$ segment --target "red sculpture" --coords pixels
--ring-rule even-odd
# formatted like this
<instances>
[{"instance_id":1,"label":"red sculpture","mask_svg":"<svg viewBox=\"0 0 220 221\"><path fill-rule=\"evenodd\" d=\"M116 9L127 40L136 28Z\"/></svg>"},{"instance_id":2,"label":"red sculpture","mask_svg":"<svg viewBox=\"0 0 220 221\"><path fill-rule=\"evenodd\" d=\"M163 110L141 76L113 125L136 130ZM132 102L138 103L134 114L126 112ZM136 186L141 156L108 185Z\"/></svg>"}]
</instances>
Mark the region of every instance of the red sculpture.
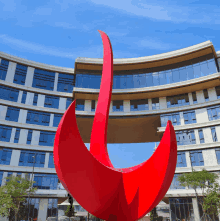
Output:
<instances>
[{"instance_id":1,"label":"red sculpture","mask_svg":"<svg viewBox=\"0 0 220 221\"><path fill-rule=\"evenodd\" d=\"M175 132L173 127L170 121L168 121L166 129L159 145L153 155L146 161L134 167L118 169L114 168L109 158L107 150L107 130L109 109L112 91L113 69L113 56L110 41L107 35L100 30L104 48L104 53L102 77L100 91L91 136L90 151L88 151L81 138L77 125L75 113L75 99L64 114L58 127L55 138L54 147L54 161L57 174L61 182L67 191L75 198L78 203L90 213L99 218L110 221L134 221L141 218L155 207L162 199L168 190L173 178L176 166L177 158L177 146Z\"/></svg>"}]
</instances>

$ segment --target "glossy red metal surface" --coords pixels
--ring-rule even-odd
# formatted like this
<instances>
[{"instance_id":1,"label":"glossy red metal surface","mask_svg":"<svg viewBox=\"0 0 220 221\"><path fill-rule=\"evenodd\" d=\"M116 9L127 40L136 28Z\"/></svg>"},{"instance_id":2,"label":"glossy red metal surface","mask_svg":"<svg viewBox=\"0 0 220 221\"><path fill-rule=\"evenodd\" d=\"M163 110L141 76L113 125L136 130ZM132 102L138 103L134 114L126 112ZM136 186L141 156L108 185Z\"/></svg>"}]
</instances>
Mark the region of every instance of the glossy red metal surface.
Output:
<instances>
[{"instance_id":1,"label":"glossy red metal surface","mask_svg":"<svg viewBox=\"0 0 220 221\"><path fill-rule=\"evenodd\" d=\"M130 168L115 169L110 161L107 150L107 128L110 102L111 98L113 73L113 56L110 41L105 33L100 31L102 37L104 49L104 57L102 77L100 92L92 130L90 151L88 151L80 135L77 125L75 113L75 100L69 107L62 118L56 133L54 145L54 161L57 174L61 182L68 192L75 198L78 203L90 213L102 219L110 221L134 221L139 219L154 208L162 199L168 190L173 178L176 166L177 158L177 146L175 132L173 127L170 121L168 121L166 129L159 145L153 155L147 160L141 164Z\"/></svg>"}]
</instances>

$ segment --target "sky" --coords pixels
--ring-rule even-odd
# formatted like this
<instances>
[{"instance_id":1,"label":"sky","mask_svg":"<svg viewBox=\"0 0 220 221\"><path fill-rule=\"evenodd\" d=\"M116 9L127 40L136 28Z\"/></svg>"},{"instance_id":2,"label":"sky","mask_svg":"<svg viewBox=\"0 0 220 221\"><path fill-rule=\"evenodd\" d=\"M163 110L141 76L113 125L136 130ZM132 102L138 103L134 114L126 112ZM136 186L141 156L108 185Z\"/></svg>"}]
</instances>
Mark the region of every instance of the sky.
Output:
<instances>
[{"instance_id":1,"label":"sky","mask_svg":"<svg viewBox=\"0 0 220 221\"><path fill-rule=\"evenodd\" d=\"M111 41L114 58L127 58L148 56L167 52L187 47L209 40L213 43L216 51L220 51L220 7L219 0L206 1L204 0L186 0L182 1L166 0L110 0L41 0L37 1L23 0L0 0L0 51L16 56L37 62L64 67L74 68L75 59L79 57L102 58L103 51L101 38L97 30L101 30L107 33ZM129 167L140 163L151 157L155 143L145 143L143 144L122 144L108 145L109 155L115 167Z\"/></svg>"}]
</instances>

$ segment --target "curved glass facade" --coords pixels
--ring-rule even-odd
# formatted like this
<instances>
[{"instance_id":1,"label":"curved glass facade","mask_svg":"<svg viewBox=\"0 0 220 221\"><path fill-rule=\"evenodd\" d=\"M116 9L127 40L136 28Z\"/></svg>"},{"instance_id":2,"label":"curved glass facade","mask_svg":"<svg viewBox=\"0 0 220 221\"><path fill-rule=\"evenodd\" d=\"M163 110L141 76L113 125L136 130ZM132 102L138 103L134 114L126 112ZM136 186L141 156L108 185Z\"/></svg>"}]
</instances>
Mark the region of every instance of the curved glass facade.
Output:
<instances>
[{"instance_id":1,"label":"curved glass facade","mask_svg":"<svg viewBox=\"0 0 220 221\"><path fill-rule=\"evenodd\" d=\"M114 75L113 80L113 89L125 89L134 88L149 87L162 85L174 83L193 79L209 75L217 72L216 64L214 59L210 59L205 61L201 62L195 64L182 67L163 71L150 73L145 73L125 75ZM89 74L84 74L76 73L76 80L75 87L85 88L100 89L101 75Z\"/></svg>"}]
</instances>

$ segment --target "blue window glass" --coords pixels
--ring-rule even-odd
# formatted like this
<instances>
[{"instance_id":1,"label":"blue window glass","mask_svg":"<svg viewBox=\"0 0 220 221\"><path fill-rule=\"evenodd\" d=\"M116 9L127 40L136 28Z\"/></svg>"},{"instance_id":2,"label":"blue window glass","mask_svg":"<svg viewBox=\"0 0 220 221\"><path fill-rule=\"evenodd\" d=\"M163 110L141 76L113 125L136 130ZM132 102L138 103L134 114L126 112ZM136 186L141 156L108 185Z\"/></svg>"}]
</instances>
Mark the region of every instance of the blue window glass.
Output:
<instances>
[{"instance_id":1,"label":"blue window glass","mask_svg":"<svg viewBox=\"0 0 220 221\"><path fill-rule=\"evenodd\" d=\"M75 109L80 111L84 111L84 108L85 104L84 106L85 101L83 100L76 100L76 105Z\"/></svg>"},{"instance_id":2,"label":"blue window glass","mask_svg":"<svg viewBox=\"0 0 220 221\"><path fill-rule=\"evenodd\" d=\"M205 101L209 101L209 98L207 89L204 89L203 92L205 100Z\"/></svg>"},{"instance_id":3,"label":"blue window glass","mask_svg":"<svg viewBox=\"0 0 220 221\"><path fill-rule=\"evenodd\" d=\"M196 122L196 118L195 111L185 111L187 112L183 112L184 119L184 123L187 124L197 123Z\"/></svg>"},{"instance_id":4,"label":"blue window glass","mask_svg":"<svg viewBox=\"0 0 220 221\"><path fill-rule=\"evenodd\" d=\"M204 162L202 152L201 150L196 150L198 151L190 151L190 155L192 166L204 166Z\"/></svg>"},{"instance_id":5,"label":"blue window glass","mask_svg":"<svg viewBox=\"0 0 220 221\"><path fill-rule=\"evenodd\" d=\"M58 209L58 199L56 198L49 198L48 201L47 216L48 217L57 217Z\"/></svg>"},{"instance_id":6,"label":"blue window glass","mask_svg":"<svg viewBox=\"0 0 220 221\"><path fill-rule=\"evenodd\" d=\"M186 130L182 131L176 131L175 134L176 132L177 145L187 145L196 144L195 136L194 131L195 130Z\"/></svg>"},{"instance_id":7,"label":"blue window glass","mask_svg":"<svg viewBox=\"0 0 220 221\"><path fill-rule=\"evenodd\" d=\"M63 115L59 114L54 114L53 127L58 127L58 126Z\"/></svg>"},{"instance_id":8,"label":"blue window glass","mask_svg":"<svg viewBox=\"0 0 220 221\"><path fill-rule=\"evenodd\" d=\"M220 117L220 106L215 106L213 107L207 108L209 119L210 121L219 119Z\"/></svg>"},{"instance_id":9,"label":"blue window glass","mask_svg":"<svg viewBox=\"0 0 220 221\"><path fill-rule=\"evenodd\" d=\"M0 164L7 165L11 164L10 163L12 151L11 149L3 148L1 148L0 151Z\"/></svg>"},{"instance_id":10,"label":"blue window glass","mask_svg":"<svg viewBox=\"0 0 220 221\"><path fill-rule=\"evenodd\" d=\"M167 97L167 107L169 108L173 107L177 107L187 105L189 105L189 99L188 94L180 94L182 95L171 96Z\"/></svg>"},{"instance_id":11,"label":"blue window glass","mask_svg":"<svg viewBox=\"0 0 220 221\"><path fill-rule=\"evenodd\" d=\"M217 142L218 141L215 127L211 127L211 130L213 142Z\"/></svg>"},{"instance_id":12,"label":"blue window glass","mask_svg":"<svg viewBox=\"0 0 220 221\"><path fill-rule=\"evenodd\" d=\"M49 126L50 117L50 113L41 112L37 111L28 110L27 116L26 123L32 124L36 124L40 125Z\"/></svg>"},{"instance_id":13,"label":"blue window glass","mask_svg":"<svg viewBox=\"0 0 220 221\"><path fill-rule=\"evenodd\" d=\"M199 103L197 101L197 99L196 92L192 92L192 94L193 104Z\"/></svg>"},{"instance_id":14,"label":"blue window glass","mask_svg":"<svg viewBox=\"0 0 220 221\"><path fill-rule=\"evenodd\" d=\"M3 173L5 172L1 171L0 172L0 186L2 185Z\"/></svg>"},{"instance_id":15,"label":"blue window glass","mask_svg":"<svg viewBox=\"0 0 220 221\"><path fill-rule=\"evenodd\" d=\"M11 127L0 125L0 140L5 142L9 142L10 140L11 135L12 127Z\"/></svg>"},{"instance_id":16,"label":"blue window glass","mask_svg":"<svg viewBox=\"0 0 220 221\"><path fill-rule=\"evenodd\" d=\"M37 69L35 69L34 74L33 82L32 87L33 87L49 90L53 90L54 88L55 73L54 72L50 72L45 70Z\"/></svg>"},{"instance_id":17,"label":"blue window glass","mask_svg":"<svg viewBox=\"0 0 220 221\"><path fill-rule=\"evenodd\" d=\"M152 98L152 108L153 110L158 109L160 109L159 98Z\"/></svg>"},{"instance_id":18,"label":"blue window glass","mask_svg":"<svg viewBox=\"0 0 220 221\"><path fill-rule=\"evenodd\" d=\"M180 114L178 113L174 113L170 114L162 115L160 116L161 120L161 126L164 127L167 125L167 121L170 120L174 126L176 125L180 125Z\"/></svg>"},{"instance_id":19,"label":"blue window glass","mask_svg":"<svg viewBox=\"0 0 220 221\"><path fill-rule=\"evenodd\" d=\"M19 113L20 109L18 108L12 107L8 107L7 110L6 116L6 120L11 121L19 122L18 121Z\"/></svg>"},{"instance_id":20,"label":"blue window glass","mask_svg":"<svg viewBox=\"0 0 220 221\"><path fill-rule=\"evenodd\" d=\"M55 133L54 132L42 131L40 133L39 145L44 146L53 146L55 135Z\"/></svg>"},{"instance_id":21,"label":"blue window glass","mask_svg":"<svg viewBox=\"0 0 220 221\"><path fill-rule=\"evenodd\" d=\"M48 168L55 168L54 164L53 153L50 153L49 157L49 161Z\"/></svg>"},{"instance_id":22,"label":"blue window glass","mask_svg":"<svg viewBox=\"0 0 220 221\"><path fill-rule=\"evenodd\" d=\"M57 91L66 92L70 92L70 94L73 90L74 80L74 76L76 75L67 74L63 74L59 73L58 80L58 81Z\"/></svg>"},{"instance_id":23,"label":"blue window glass","mask_svg":"<svg viewBox=\"0 0 220 221\"><path fill-rule=\"evenodd\" d=\"M25 105L27 95L27 91L23 91L21 103L24 103Z\"/></svg>"},{"instance_id":24,"label":"blue window glass","mask_svg":"<svg viewBox=\"0 0 220 221\"><path fill-rule=\"evenodd\" d=\"M185 187L181 186L179 180L178 182L178 177L183 174L174 174L174 176L171 184L170 189L185 189Z\"/></svg>"},{"instance_id":25,"label":"blue window glass","mask_svg":"<svg viewBox=\"0 0 220 221\"><path fill-rule=\"evenodd\" d=\"M45 99L44 107L55 108L57 108L58 110L59 104L59 97L55 96L51 96L47 95L46 94Z\"/></svg>"},{"instance_id":26,"label":"blue window glass","mask_svg":"<svg viewBox=\"0 0 220 221\"><path fill-rule=\"evenodd\" d=\"M1 59L0 70L0 80L5 80L8 68L9 62L8 60Z\"/></svg>"},{"instance_id":27,"label":"blue window glass","mask_svg":"<svg viewBox=\"0 0 220 221\"><path fill-rule=\"evenodd\" d=\"M28 130L27 143L26 141L27 144L31 144L32 136L33 130Z\"/></svg>"},{"instance_id":28,"label":"blue window glass","mask_svg":"<svg viewBox=\"0 0 220 221\"><path fill-rule=\"evenodd\" d=\"M130 103L130 110L133 111L138 111L149 110L148 99L145 99L141 100L131 100Z\"/></svg>"},{"instance_id":29,"label":"blue window glass","mask_svg":"<svg viewBox=\"0 0 220 221\"><path fill-rule=\"evenodd\" d=\"M119 111L123 111L123 100L119 101L121 100L115 100L117 101L113 101L113 112Z\"/></svg>"},{"instance_id":30,"label":"blue window glass","mask_svg":"<svg viewBox=\"0 0 220 221\"><path fill-rule=\"evenodd\" d=\"M204 137L203 130L201 129L198 130L200 141L200 143L204 143Z\"/></svg>"},{"instance_id":31,"label":"blue window glass","mask_svg":"<svg viewBox=\"0 0 220 221\"><path fill-rule=\"evenodd\" d=\"M19 162L19 166L33 166L34 163L34 167L44 167L45 159L45 152L37 152L25 150L26 151L21 151L20 156Z\"/></svg>"},{"instance_id":32,"label":"blue window glass","mask_svg":"<svg viewBox=\"0 0 220 221\"><path fill-rule=\"evenodd\" d=\"M215 151L216 151L216 155L218 164L220 164L220 148L216 148Z\"/></svg>"},{"instance_id":33,"label":"blue window glass","mask_svg":"<svg viewBox=\"0 0 220 221\"><path fill-rule=\"evenodd\" d=\"M0 99L12 101L17 102L19 93L19 90L12 88L0 85Z\"/></svg>"},{"instance_id":34,"label":"blue window glass","mask_svg":"<svg viewBox=\"0 0 220 221\"><path fill-rule=\"evenodd\" d=\"M34 182L33 187L37 187L39 189L50 189L54 190L57 189L58 182L58 178L57 175L49 174L34 174L34 178L35 184Z\"/></svg>"},{"instance_id":35,"label":"blue window glass","mask_svg":"<svg viewBox=\"0 0 220 221\"><path fill-rule=\"evenodd\" d=\"M219 86L215 87L215 88L218 100L220 97L220 86Z\"/></svg>"},{"instance_id":36,"label":"blue window glass","mask_svg":"<svg viewBox=\"0 0 220 221\"><path fill-rule=\"evenodd\" d=\"M187 165L186 166L186 161L185 152L178 152L177 155L177 163L176 167L186 167Z\"/></svg>"},{"instance_id":37,"label":"blue window glass","mask_svg":"<svg viewBox=\"0 0 220 221\"><path fill-rule=\"evenodd\" d=\"M95 111L95 107L96 109L95 104L95 100L92 100L91 103L91 110L92 112Z\"/></svg>"},{"instance_id":38,"label":"blue window glass","mask_svg":"<svg viewBox=\"0 0 220 221\"><path fill-rule=\"evenodd\" d=\"M20 129L16 129L14 140L14 143L18 143L20 134Z\"/></svg>"},{"instance_id":39,"label":"blue window glass","mask_svg":"<svg viewBox=\"0 0 220 221\"><path fill-rule=\"evenodd\" d=\"M34 93L33 104L35 106L37 106L38 96L38 94L36 93Z\"/></svg>"},{"instance_id":40,"label":"blue window glass","mask_svg":"<svg viewBox=\"0 0 220 221\"><path fill-rule=\"evenodd\" d=\"M25 85L25 83L27 72L27 66L21 65L22 64L17 64L15 72L14 79L13 83L24 85Z\"/></svg>"},{"instance_id":41,"label":"blue window glass","mask_svg":"<svg viewBox=\"0 0 220 221\"><path fill-rule=\"evenodd\" d=\"M66 110L72 102L72 98L67 98L66 103Z\"/></svg>"}]
</instances>

